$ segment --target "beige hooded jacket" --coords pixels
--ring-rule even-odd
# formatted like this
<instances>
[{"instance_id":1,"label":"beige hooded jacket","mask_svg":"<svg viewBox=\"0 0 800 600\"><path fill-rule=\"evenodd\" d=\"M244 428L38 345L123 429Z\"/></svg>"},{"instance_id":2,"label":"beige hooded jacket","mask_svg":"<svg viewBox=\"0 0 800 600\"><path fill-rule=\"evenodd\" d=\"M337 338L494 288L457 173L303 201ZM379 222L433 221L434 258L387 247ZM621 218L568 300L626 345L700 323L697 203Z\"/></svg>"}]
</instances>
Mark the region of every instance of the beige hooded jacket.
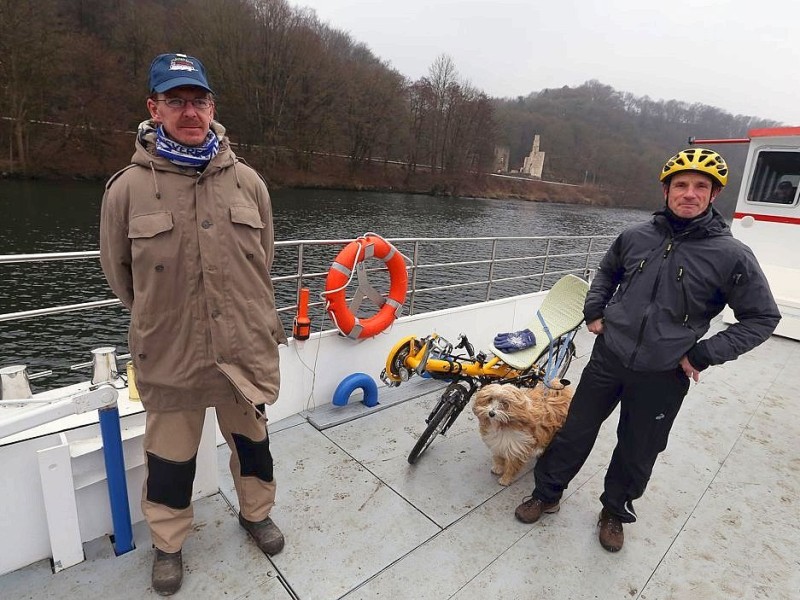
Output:
<instances>
[{"instance_id":1,"label":"beige hooded jacket","mask_svg":"<svg viewBox=\"0 0 800 600\"><path fill-rule=\"evenodd\" d=\"M275 308L274 291L270 276L274 250L271 206L268 190L258 174L235 156L219 122L211 125L220 140L220 150L203 171L180 167L155 154L155 131L153 122L145 121L139 127L132 164L113 176L107 184L101 210L100 249L102 268L113 292L131 312L129 345L137 376L136 383L146 410L164 411L232 402L230 383L252 404L275 403L280 385L278 345L287 341Z\"/></svg>"}]
</instances>

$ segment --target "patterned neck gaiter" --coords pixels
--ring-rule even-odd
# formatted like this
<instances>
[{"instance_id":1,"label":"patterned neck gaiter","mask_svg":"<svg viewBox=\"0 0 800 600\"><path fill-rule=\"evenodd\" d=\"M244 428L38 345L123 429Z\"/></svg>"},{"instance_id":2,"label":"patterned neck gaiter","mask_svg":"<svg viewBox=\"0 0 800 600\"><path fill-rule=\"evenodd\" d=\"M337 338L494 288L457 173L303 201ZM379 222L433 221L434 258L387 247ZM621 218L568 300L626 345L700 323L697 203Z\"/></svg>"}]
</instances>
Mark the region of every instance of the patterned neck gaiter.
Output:
<instances>
[{"instance_id":1,"label":"patterned neck gaiter","mask_svg":"<svg viewBox=\"0 0 800 600\"><path fill-rule=\"evenodd\" d=\"M176 165L203 169L219 151L219 139L213 131L209 131L203 143L198 146L189 147L168 138L161 125L159 125L156 134L156 153Z\"/></svg>"}]
</instances>

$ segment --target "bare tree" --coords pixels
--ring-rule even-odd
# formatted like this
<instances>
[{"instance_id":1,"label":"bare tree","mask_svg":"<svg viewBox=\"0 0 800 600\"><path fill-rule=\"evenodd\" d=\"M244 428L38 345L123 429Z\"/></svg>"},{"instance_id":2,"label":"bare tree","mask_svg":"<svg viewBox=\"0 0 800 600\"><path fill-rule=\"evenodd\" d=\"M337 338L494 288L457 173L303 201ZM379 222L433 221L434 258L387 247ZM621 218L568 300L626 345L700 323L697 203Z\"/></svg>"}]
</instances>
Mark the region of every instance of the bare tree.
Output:
<instances>
[{"instance_id":1,"label":"bare tree","mask_svg":"<svg viewBox=\"0 0 800 600\"><path fill-rule=\"evenodd\" d=\"M12 119L13 150L8 158L12 164L17 163L19 171L26 173L29 165L28 138L29 119L40 119L44 117L53 80L59 65L58 56L61 40L55 3L51 0L0 0L0 114Z\"/></svg>"},{"instance_id":2,"label":"bare tree","mask_svg":"<svg viewBox=\"0 0 800 600\"><path fill-rule=\"evenodd\" d=\"M446 151L444 146L451 117L451 102L457 94L454 89L457 84L457 73L454 62L448 55L443 54L437 57L429 69L429 74L428 78L433 96L431 128L431 137L430 162L431 168L442 167L443 157Z\"/></svg>"}]
</instances>

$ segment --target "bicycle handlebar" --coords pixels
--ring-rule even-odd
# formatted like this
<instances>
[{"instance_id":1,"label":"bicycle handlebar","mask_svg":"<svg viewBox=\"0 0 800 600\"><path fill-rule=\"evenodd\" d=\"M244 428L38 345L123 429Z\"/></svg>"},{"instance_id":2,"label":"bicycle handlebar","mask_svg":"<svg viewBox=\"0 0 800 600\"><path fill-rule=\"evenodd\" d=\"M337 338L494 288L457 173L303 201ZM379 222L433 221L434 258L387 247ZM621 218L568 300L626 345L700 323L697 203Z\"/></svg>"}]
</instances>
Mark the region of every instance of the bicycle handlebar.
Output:
<instances>
[{"instance_id":1,"label":"bicycle handlebar","mask_svg":"<svg viewBox=\"0 0 800 600\"><path fill-rule=\"evenodd\" d=\"M461 348L465 349L470 359L475 360L475 356L474 347L469 341L466 334L461 333L459 337L459 343L454 347L457 349Z\"/></svg>"}]
</instances>

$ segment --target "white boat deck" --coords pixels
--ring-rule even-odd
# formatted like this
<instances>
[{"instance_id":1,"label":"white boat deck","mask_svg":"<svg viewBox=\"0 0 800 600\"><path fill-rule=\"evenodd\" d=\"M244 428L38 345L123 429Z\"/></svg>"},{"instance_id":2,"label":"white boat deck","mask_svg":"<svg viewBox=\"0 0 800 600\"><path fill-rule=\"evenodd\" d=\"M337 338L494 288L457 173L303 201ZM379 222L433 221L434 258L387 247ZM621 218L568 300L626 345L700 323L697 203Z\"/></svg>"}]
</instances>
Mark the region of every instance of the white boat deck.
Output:
<instances>
[{"instance_id":1,"label":"white boat deck","mask_svg":"<svg viewBox=\"0 0 800 600\"><path fill-rule=\"evenodd\" d=\"M278 503L272 515L287 537L286 550L271 559L260 553L237 524L233 485L227 470L227 447L218 448L222 492L195 503L195 527L184 548L184 586L175 598L249 600L264 598L316 600L341 599L619 599L800 598L800 414L796 400L800 386L800 343L775 337L738 361L706 371L697 385L693 385L674 427L668 448L658 459L647 494L635 504L640 522L625 527L625 547L614 555L603 550L597 541L596 522L605 469L615 442L616 414L605 424L592 455L565 494L560 514L545 516L539 524L525 525L514 520L513 509L533 488L531 470L506 489L498 485L470 409L464 411L446 440L440 437L414 467L405 460L437 395L433 392L320 432L298 416L272 425L271 438L278 484ZM141 523L134 528L136 550L116 558L106 537L85 545L86 561L53 575L48 560L0 577L1 599L135 599L157 597L150 587L151 550L148 529ZM582 356L569 373L574 382L586 359L592 337L584 330L577 341Z\"/></svg>"}]
</instances>

